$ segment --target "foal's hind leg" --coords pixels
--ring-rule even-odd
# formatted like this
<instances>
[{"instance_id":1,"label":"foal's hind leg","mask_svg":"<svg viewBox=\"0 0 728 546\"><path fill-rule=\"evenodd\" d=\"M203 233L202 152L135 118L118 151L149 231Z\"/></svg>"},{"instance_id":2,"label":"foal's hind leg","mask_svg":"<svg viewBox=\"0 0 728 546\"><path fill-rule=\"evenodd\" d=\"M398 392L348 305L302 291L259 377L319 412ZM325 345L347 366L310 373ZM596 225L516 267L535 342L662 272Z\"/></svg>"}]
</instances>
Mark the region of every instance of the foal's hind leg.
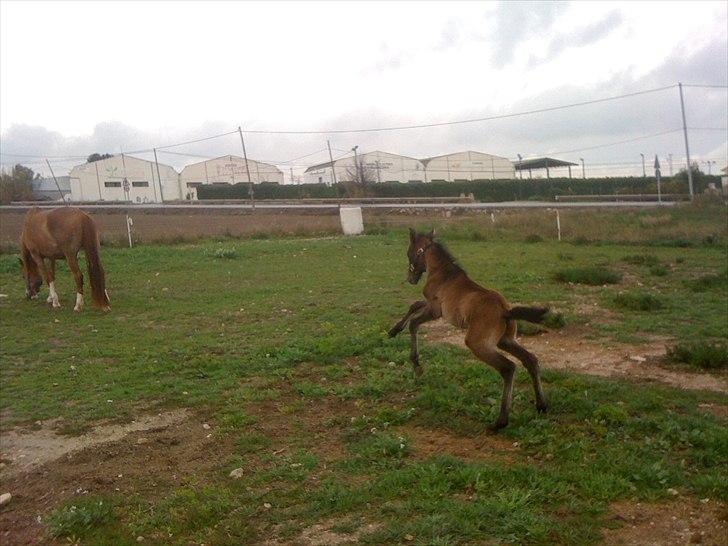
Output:
<instances>
[{"instance_id":1,"label":"foal's hind leg","mask_svg":"<svg viewBox=\"0 0 728 546\"><path fill-rule=\"evenodd\" d=\"M527 370L531 377L533 384L535 393L537 410L541 413L547 411L547 403L543 391L540 375L540 367L537 357L528 351L513 338L504 336L498 344L499 348L509 353L519 359Z\"/></svg>"},{"instance_id":2,"label":"foal's hind leg","mask_svg":"<svg viewBox=\"0 0 728 546\"><path fill-rule=\"evenodd\" d=\"M516 366L510 359L499 353L494 344L489 341L484 341L471 331L468 331L465 342L469 349L481 360L496 369L500 374L503 380L503 389L501 401L500 412L497 419L489 428L494 431L504 428L508 424L512 398L514 378Z\"/></svg>"},{"instance_id":3,"label":"foal's hind leg","mask_svg":"<svg viewBox=\"0 0 728 546\"><path fill-rule=\"evenodd\" d=\"M388 332L389 337L394 337L402 331L413 314L426 306L426 302L423 300L419 300L412 304L407 312L402 319L393 326Z\"/></svg>"},{"instance_id":4,"label":"foal's hind leg","mask_svg":"<svg viewBox=\"0 0 728 546\"><path fill-rule=\"evenodd\" d=\"M73 275L77 290L76 297L76 302L74 307L74 311L79 312L83 309L84 304L83 291L83 276L78 265L77 256L69 253L66 257L67 262Z\"/></svg>"}]
</instances>

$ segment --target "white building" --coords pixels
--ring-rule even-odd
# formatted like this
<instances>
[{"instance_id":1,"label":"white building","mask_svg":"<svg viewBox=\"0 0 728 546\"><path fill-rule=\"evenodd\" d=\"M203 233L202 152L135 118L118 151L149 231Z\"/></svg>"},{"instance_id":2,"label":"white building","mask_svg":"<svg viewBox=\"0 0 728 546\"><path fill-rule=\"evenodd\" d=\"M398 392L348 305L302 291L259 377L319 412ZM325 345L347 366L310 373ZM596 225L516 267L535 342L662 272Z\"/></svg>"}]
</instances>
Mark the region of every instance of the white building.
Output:
<instances>
[{"instance_id":1,"label":"white building","mask_svg":"<svg viewBox=\"0 0 728 546\"><path fill-rule=\"evenodd\" d=\"M76 202L91 201L122 201L138 203L168 201L182 199L178 173L171 166L159 164L159 178L157 174L157 165L153 162L127 155L121 154L109 158L73 167L69 173L70 181L71 200Z\"/></svg>"},{"instance_id":2,"label":"white building","mask_svg":"<svg viewBox=\"0 0 728 546\"><path fill-rule=\"evenodd\" d=\"M400 182L404 183L417 181L421 182L425 181L423 164L417 159L405 156L379 151L374 151L358 155L358 159L362 167L362 176L369 182ZM304 173L304 183L317 183L332 184L333 180L332 166L335 171L337 182L354 181L357 175L354 157L352 156L330 162L312 166L306 169Z\"/></svg>"},{"instance_id":3,"label":"white building","mask_svg":"<svg viewBox=\"0 0 728 546\"><path fill-rule=\"evenodd\" d=\"M283 184L284 176L282 171L274 165L269 164L249 159L247 169L245 159L241 157L232 155L228 155L188 165L180 172L180 181L184 194L184 198L196 199L196 189L203 184L227 184L246 183L250 181L254 183L269 182ZM247 177L250 172L250 179Z\"/></svg>"},{"instance_id":4,"label":"white building","mask_svg":"<svg viewBox=\"0 0 728 546\"><path fill-rule=\"evenodd\" d=\"M512 162L506 158L473 151L463 151L424 159L420 160L426 169L426 181L469 181L478 180L511 179L515 178L515 168Z\"/></svg>"}]
</instances>

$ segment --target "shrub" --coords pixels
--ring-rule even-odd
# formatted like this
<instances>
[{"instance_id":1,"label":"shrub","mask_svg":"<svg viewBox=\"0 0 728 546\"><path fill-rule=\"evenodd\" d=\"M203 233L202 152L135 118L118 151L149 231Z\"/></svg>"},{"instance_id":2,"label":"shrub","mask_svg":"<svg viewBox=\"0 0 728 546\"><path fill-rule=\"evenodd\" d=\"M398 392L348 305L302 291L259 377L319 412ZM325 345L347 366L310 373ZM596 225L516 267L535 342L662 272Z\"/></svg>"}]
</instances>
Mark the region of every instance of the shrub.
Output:
<instances>
[{"instance_id":1,"label":"shrub","mask_svg":"<svg viewBox=\"0 0 728 546\"><path fill-rule=\"evenodd\" d=\"M615 295L612 299L613 303L619 308L634 311L652 311L662 309L664 306L661 300L652 294L644 292L626 292Z\"/></svg>"},{"instance_id":2,"label":"shrub","mask_svg":"<svg viewBox=\"0 0 728 546\"><path fill-rule=\"evenodd\" d=\"M566 321L563 314L559 312L549 311L544 317L543 324L548 327L554 329L560 329L566 325Z\"/></svg>"},{"instance_id":3,"label":"shrub","mask_svg":"<svg viewBox=\"0 0 728 546\"><path fill-rule=\"evenodd\" d=\"M686 364L704 369L724 369L728 368L728 345L722 342L705 343L697 342L691 342L687 343L680 343L668 349L667 354L667 360L670 362Z\"/></svg>"},{"instance_id":4,"label":"shrub","mask_svg":"<svg viewBox=\"0 0 728 546\"><path fill-rule=\"evenodd\" d=\"M622 257L622 261L634 265L647 265L652 266L657 265L660 263L658 258L653 255L643 255L630 255Z\"/></svg>"},{"instance_id":5,"label":"shrub","mask_svg":"<svg viewBox=\"0 0 728 546\"><path fill-rule=\"evenodd\" d=\"M654 275L655 276L666 276L668 273L668 269L664 266L660 264L652 265L649 269L650 274Z\"/></svg>"},{"instance_id":6,"label":"shrub","mask_svg":"<svg viewBox=\"0 0 728 546\"><path fill-rule=\"evenodd\" d=\"M707 275L702 276L695 279L686 280L685 285L692 290L696 292L700 292L715 289L725 288L728 287L728 268L723 273Z\"/></svg>"},{"instance_id":7,"label":"shrub","mask_svg":"<svg viewBox=\"0 0 728 546\"><path fill-rule=\"evenodd\" d=\"M586 267L580 267L564 269L557 271L554 275L555 280L559 282L570 283L575 283L593 285L616 284L620 282L622 278L622 274L602 267L588 266Z\"/></svg>"},{"instance_id":8,"label":"shrub","mask_svg":"<svg viewBox=\"0 0 728 546\"><path fill-rule=\"evenodd\" d=\"M56 509L48 516L47 521L51 535L55 537L81 538L90 533L94 528L111 523L114 518L113 509L113 504L105 498L94 496L76 497L67 504Z\"/></svg>"}]
</instances>

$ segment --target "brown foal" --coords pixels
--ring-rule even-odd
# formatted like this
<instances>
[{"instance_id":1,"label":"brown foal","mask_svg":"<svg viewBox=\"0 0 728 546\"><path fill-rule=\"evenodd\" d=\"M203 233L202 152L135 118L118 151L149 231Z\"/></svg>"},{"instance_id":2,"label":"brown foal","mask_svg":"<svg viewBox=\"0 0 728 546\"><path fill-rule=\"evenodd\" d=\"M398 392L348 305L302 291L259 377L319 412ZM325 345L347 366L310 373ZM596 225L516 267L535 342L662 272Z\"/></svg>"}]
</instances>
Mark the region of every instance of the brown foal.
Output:
<instances>
[{"instance_id":1,"label":"brown foal","mask_svg":"<svg viewBox=\"0 0 728 546\"><path fill-rule=\"evenodd\" d=\"M407 253L409 261L408 282L417 285L423 273L427 272L427 279L423 289L425 299L413 303L403 318L389 330L389 335L393 337L400 333L408 323L411 337L411 349L410 358L417 376L422 375L417 346L417 331L421 324L440 318L459 328L466 330L465 343L476 357L495 368L502 376L504 384L499 417L490 428L496 430L505 427L508 423L516 365L497 349L503 350L520 360L529 373L534 385L537 411L545 413L547 406L541 383L538 359L516 341L516 319L537 323L542 321L548 309L536 307L511 307L500 293L483 287L471 280L445 247L434 240L434 231L427 233L418 233L410 228L410 245Z\"/></svg>"},{"instance_id":2,"label":"brown foal","mask_svg":"<svg viewBox=\"0 0 728 546\"><path fill-rule=\"evenodd\" d=\"M47 300L54 308L61 307L55 287L55 259L66 259L74 278L77 289L76 303L73 311L81 311L84 305L83 290L83 276L78 265L77 257L79 250L83 247L86 257L93 304L105 311L109 311L109 301L105 286L105 272L100 260L99 234L95 223L89 215L79 209L67 207L44 211L34 207L26 215L21 236L21 262L26 284L26 295L28 299L37 297L40 288L44 279L49 285L49 295ZM47 258L49 266L44 263Z\"/></svg>"}]
</instances>

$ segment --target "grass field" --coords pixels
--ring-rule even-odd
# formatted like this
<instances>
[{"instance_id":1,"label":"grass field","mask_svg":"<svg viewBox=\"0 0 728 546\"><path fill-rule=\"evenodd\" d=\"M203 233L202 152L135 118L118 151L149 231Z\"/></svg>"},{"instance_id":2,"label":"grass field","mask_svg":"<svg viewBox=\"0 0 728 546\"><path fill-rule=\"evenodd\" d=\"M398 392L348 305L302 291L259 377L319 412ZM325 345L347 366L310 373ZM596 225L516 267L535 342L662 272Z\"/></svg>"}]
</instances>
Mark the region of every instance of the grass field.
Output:
<instances>
[{"instance_id":1,"label":"grass field","mask_svg":"<svg viewBox=\"0 0 728 546\"><path fill-rule=\"evenodd\" d=\"M59 269L57 284L64 308L54 311L38 301L26 302L15 256L0 255L0 303L3 319L0 405L3 431L49 421L65 434L79 434L101 423L127 421L140 415L180 408L191 411L190 428L206 423L204 449L165 474L149 459L128 458L124 481L95 483L83 494L67 488L37 513L43 521L38 541L80 539L89 544L136 544L138 535L148 544L196 544L301 543L318 528L370 544L596 543L605 528L621 525L607 516L615 501L665 501L677 491L684 498L728 501L728 422L725 411L706 411L700 404L726 409L728 396L545 369L543 375L551 412L537 415L527 374L519 369L511 425L496 437L483 433L496 414L501 389L499 376L459 347L426 341L420 345L424 376L415 381L408 360L408 339L388 339L384 333L420 292L406 283L405 231L351 238L228 240L176 245L103 249L113 312L72 312L74 293L65 263ZM670 337L670 343L725 344L727 291L725 240L653 245L600 244L482 240L460 227L444 236L472 277L503 292L511 302L549 304L563 314L567 328L596 343L648 344L654 336ZM612 272L608 285L595 272ZM228 476L235 468L243 469L238 480ZM0 512L5 525L15 516Z\"/></svg>"}]
</instances>

